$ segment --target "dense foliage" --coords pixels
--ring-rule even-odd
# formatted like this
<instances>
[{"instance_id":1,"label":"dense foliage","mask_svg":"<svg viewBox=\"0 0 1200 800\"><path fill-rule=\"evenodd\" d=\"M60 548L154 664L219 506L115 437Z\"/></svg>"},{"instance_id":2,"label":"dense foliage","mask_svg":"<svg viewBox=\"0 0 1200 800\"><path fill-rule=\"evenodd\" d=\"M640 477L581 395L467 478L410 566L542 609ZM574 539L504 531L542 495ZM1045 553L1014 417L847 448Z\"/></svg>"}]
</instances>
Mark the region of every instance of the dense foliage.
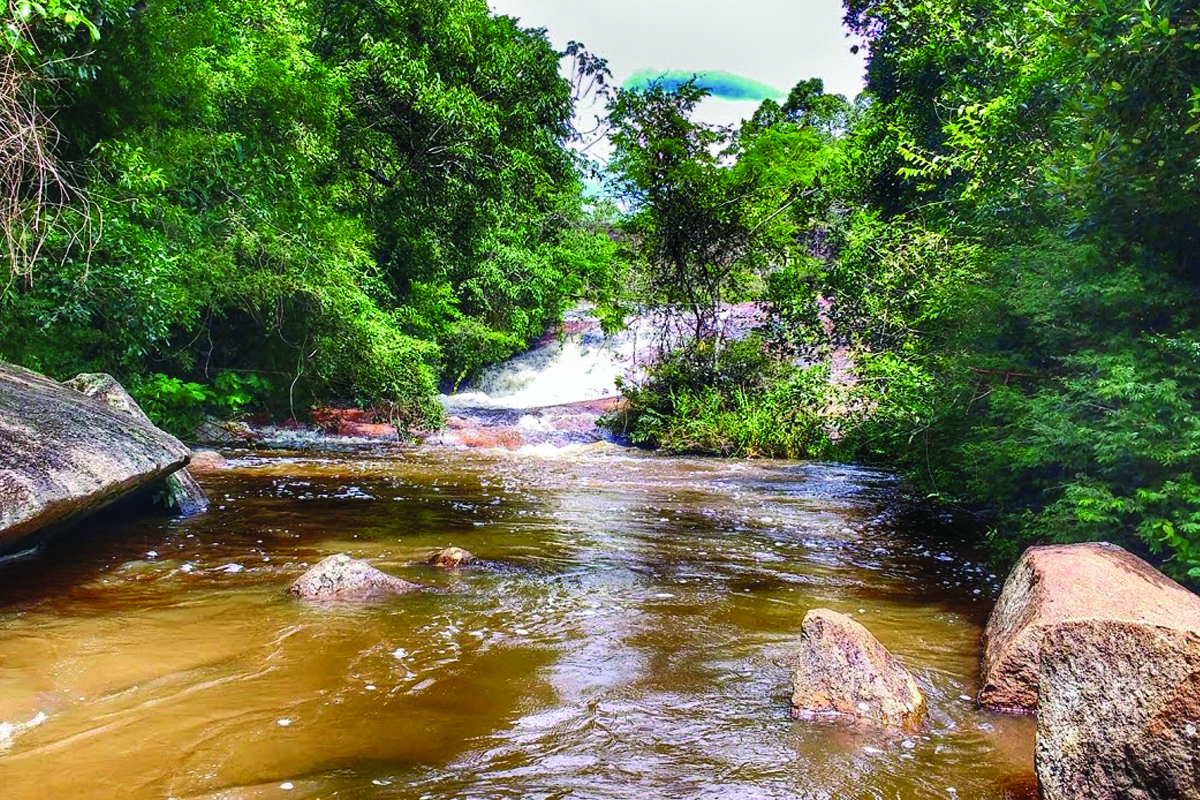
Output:
<instances>
[{"instance_id":1,"label":"dense foliage","mask_svg":"<svg viewBox=\"0 0 1200 800\"><path fill-rule=\"evenodd\" d=\"M1016 5L952 1L912 5L850 2L847 20L871 40L869 87L874 99L859 137L867 154L885 153L861 190L860 201L881 211L886 229L939 237L963 256L959 269L916 251L905 259L935 283L909 319L912 340L891 349L912 372L892 386L918 392L909 424L897 419L868 446L926 479L931 491L986 511L998 542L1011 547L1030 541L1110 540L1159 555L1174 575L1200 577L1200 494L1194 484L1200 446L1197 341L1200 277L1195 268L1200 194L1200 14L1192 3L1174 2L1063 3L1038 0Z\"/></svg>"},{"instance_id":2,"label":"dense foliage","mask_svg":"<svg viewBox=\"0 0 1200 800\"><path fill-rule=\"evenodd\" d=\"M167 0L0 3L0 238L12 265L0 299L0 356L63 378L83 370L107 370L128 384L157 418L185 432L204 414L264 409L300 416L315 398L385 405L394 418L415 425L437 423L436 392L523 348L581 296L598 301L607 326L630 308L654 307L665 321L661 355L610 424L636 442L682 452L860 459L904 470L930 495L979 515L1008 554L1028 542L1108 539L1159 557L1173 575L1200 579L1200 32L1200 10L1185 0L846 0L846 22L869 46L867 91L852 105L808 79L733 130L702 124L695 113L708 92L694 81L672 80L609 94L609 204L588 203L571 145L573 102L607 83L607 64L575 43L560 55L540 32L491 14L483 0ZM731 303L760 306L758 330L730 337L724 321ZM577 86L559 75L565 55Z\"/></svg>"},{"instance_id":3,"label":"dense foliage","mask_svg":"<svg viewBox=\"0 0 1200 800\"><path fill-rule=\"evenodd\" d=\"M13 257L14 279L0 298L0 356L61 377L82 370L109 370L155 408L192 398L216 411L228 410L229 386L250 387L249 401L301 415L313 398L391 402L416 424L435 422L441 409L433 400L439 382L454 383L486 364L516 352L545 329L603 267L611 242L586 224L581 184L569 146L572 92L544 35L491 14L484 0L272 0L268 2L168 0L134 5L96 3L81 9L94 27L84 30L58 6L10 48L25 67L23 104L52 117L56 174L69 176L76 212L89 211L89 229L42 225L42 247ZM12 20L25 6L13 3L5 13Z\"/></svg>"},{"instance_id":4,"label":"dense foliage","mask_svg":"<svg viewBox=\"0 0 1200 800\"><path fill-rule=\"evenodd\" d=\"M1002 554L1034 541L1110 540L1155 556L1177 577L1200 577L1200 261L1200 10L1183 0L1028 0L1014 5L986 0L848 0L846 21L869 45L868 92L824 129L825 154L771 152L773 171L808 170L784 182L807 198L771 247L758 242L737 257L728 274L759 277L748 293L766 303L771 323L760 334L761 367L746 371L747 358L710 360L688 370L688 359L664 360L642 385L629 388L630 410L622 425L640 437L678 450L793 455L799 440L806 455L866 460L903 469L929 494L978 514ZM779 401L806 363L833 364L831 396ZM735 435L730 413L745 422L781 405L803 413L771 415L769 425L797 430L757 439ZM740 142L716 164L730 176L753 157L754 143ZM708 204L742 201L735 180ZM754 118L778 131L779 112L767 105ZM640 227L652 265L662 247ZM647 193L637 215L656 214L655 198ZM792 113L793 123L820 131L822 126Z\"/></svg>"}]
</instances>

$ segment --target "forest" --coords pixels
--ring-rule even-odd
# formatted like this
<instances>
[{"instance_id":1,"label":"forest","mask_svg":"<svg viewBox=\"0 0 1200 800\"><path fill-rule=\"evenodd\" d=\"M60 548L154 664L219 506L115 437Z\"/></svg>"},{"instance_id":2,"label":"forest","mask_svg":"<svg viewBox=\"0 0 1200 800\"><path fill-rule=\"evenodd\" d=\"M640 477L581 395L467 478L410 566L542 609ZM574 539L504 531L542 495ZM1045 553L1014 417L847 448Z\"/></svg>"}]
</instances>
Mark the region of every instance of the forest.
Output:
<instances>
[{"instance_id":1,"label":"forest","mask_svg":"<svg viewBox=\"0 0 1200 800\"><path fill-rule=\"evenodd\" d=\"M606 423L634 443L678 453L852 461L903 472L918 495L974 517L1001 559L1033 542L1110 540L1152 557L1174 578L1200 580L1200 51L1200 10L1184 0L919 0L847 0L845 22L868 50L867 90L857 99L832 95L808 75L734 129L698 121L706 89L686 79L627 89L610 85L602 53L553 49L544 32L492 13L484 0L143 0L137 3L6 0L0 71L0 225L11 268L0 296L0 358L63 379L83 370L116 375L159 423L184 433L205 414L302 416L316 400L377 406L413 429L440 424L438 395L530 345L577 303L590 301L611 327L642 307L666 310L687 335L638 382L625 384L626 406ZM611 159L596 165L578 155L574 108L584 94L605 98ZM764 323L748 338L723 335L722 310L733 303L758 303Z\"/></svg>"}]
</instances>

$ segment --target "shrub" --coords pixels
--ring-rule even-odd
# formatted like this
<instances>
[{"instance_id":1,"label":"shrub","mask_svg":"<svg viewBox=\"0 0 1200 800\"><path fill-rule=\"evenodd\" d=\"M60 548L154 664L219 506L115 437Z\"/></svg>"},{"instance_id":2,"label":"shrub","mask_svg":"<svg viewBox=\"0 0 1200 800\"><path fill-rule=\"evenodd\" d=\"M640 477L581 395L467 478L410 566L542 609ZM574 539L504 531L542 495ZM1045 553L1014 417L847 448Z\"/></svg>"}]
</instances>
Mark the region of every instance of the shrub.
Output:
<instances>
[{"instance_id":1,"label":"shrub","mask_svg":"<svg viewBox=\"0 0 1200 800\"><path fill-rule=\"evenodd\" d=\"M800 368L771 357L757 336L730 343L714 355L716 343L710 340L671 353L650 369L644 382L622 386L627 401L623 409L602 421L607 427L642 447L659 447L670 453L752 457L806 458L827 456L834 447L828 411L833 398L827 366Z\"/></svg>"}]
</instances>

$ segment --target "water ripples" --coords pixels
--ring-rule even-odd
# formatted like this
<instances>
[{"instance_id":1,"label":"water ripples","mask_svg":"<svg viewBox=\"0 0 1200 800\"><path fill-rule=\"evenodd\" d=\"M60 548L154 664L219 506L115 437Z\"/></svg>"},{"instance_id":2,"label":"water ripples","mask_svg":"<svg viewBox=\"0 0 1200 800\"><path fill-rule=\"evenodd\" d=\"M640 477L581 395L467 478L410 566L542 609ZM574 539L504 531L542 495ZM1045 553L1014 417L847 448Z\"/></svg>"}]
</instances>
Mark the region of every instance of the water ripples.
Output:
<instances>
[{"instance_id":1,"label":"water ripples","mask_svg":"<svg viewBox=\"0 0 1200 800\"><path fill-rule=\"evenodd\" d=\"M531 460L499 453L370 451L322 457L242 454L208 486L217 507L206 517L114 528L63 546L55 566L9 586L0 597L0 721L47 715L45 723L16 736L0 762L0 781L10 788L103 798L505 798L974 798L1028 797L1031 724L980 712L973 703L980 626L997 588L996 575L887 512L897 487L889 476L842 466L666 460L623 451ZM929 699L931 719L920 735L906 738L793 721L788 710L791 664L803 614L817 605L852 614L910 666ZM302 570L331 552L347 552L401 577L443 590L375 603L297 604L283 590ZM485 561L479 568L445 573L425 564L428 553L450 544L466 547Z\"/></svg>"}]
</instances>

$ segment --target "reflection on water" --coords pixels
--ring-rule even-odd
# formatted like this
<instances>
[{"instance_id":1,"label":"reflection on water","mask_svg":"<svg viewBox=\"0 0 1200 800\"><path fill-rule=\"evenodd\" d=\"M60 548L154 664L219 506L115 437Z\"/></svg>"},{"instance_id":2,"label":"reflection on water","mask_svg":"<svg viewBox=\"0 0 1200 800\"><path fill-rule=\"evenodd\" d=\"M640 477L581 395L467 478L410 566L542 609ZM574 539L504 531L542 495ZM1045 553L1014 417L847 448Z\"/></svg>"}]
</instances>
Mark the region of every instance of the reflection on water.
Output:
<instances>
[{"instance_id":1,"label":"reflection on water","mask_svg":"<svg viewBox=\"0 0 1200 800\"><path fill-rule=\"evenodd\" d=\"M996 593L996 578L886 514L893 486L884 475L839 466L662 459L603 446L562 452L552 459L482 451L376 450L321 457L242 454L231 471L207 478L213 511L189 520L101 523L57 544L45 560L0 574L0 721L10 723L9 745L0 754L0 783L5 798L634 798L1030 798L1032 723L974 709L979 631ZM852 613L910 666L929 698L931 719L920 736L894 737L790 720L790 661L805 610L817 605ZM303 604L283 594L304 567L341 550L409 580L445 587L446 593L402 596L379 604ZM446 574L422 563L430 553L452 543L488 561L487 567Z\"/></svg>"}]
</instances>

